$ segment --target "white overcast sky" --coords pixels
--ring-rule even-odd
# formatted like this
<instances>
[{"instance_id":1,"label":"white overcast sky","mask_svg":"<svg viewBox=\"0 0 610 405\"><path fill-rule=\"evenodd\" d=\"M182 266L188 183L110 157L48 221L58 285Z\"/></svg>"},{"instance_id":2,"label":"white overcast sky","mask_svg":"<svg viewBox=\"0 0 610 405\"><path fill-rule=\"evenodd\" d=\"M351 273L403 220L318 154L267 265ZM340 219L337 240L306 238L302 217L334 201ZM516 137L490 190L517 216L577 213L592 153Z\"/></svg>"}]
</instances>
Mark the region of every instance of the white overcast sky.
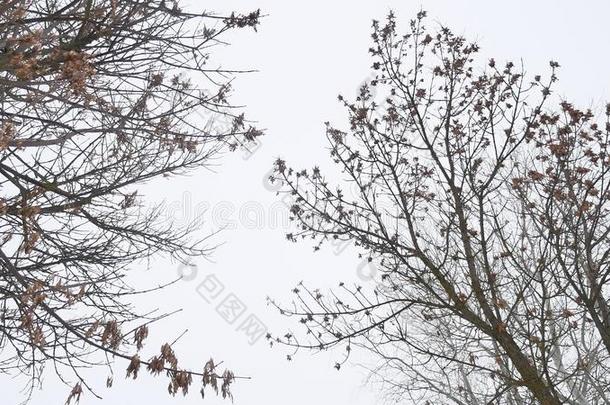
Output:
<instances>
[{"instance_id":1,"label":"white overcast sky","mask_svg":"<svg viewBox=\"0 0 610 405\"><path fill-rule=\"evenodd\" d=\"M286 360L287 351L281 348L270 349L263 341L251 346L245 335L226 323L196 292L197 285L209 274L215 274L225 287L224 294L233 293L247 305L247 314L255 314L276 334L298 326L272 312L266 305L266 296L287 300L294 285L304 279L312 286L331 287L342 281L357 280L358 261L351 249L336 256L330 247L314 254L310 243L290 244L285 240L286 229L269 218L278 211L277 198L262 184L275 158L281 156L295 167L330 166L323 126L324 121L342 122L343 112L335 97L340 93L352 97L361 82L367 77L371 63L368 54L371 19L381 19L393 8L400 21L407 22L422 6L428 13L430 22L439 21L481 45L481 64L488 58L522 60L529 73L546 72L550 58L561 64L557 94L580 106L601 108L610 97L610 23L610 4L607 0L587 1L534 0L526 1L397 1L313 0L307 1L267 0L189 0L192 10L245 11L260 8L265 16L257 34L246 29L231 37L232 46L217 49L212 60L226 68L255 68L259 72L236 78L234 101L247 106L247 114L267 131L260 148L250 159L244 160L242 151L222 158L213 172L202 170L187 178L158 181L146 189L152 199L169 201L174 219L187 221L201 211L206 222L200 232L202 236L225 224L229 227L212 239L220 244L209 262L199 261L195 280L181 282L141 303L146 307L168 310L183 308L182 312L153 327L143 358L154 352L163 341L176 339L186 327L190 330L175 346L182 364L199 368L210 355L242 375L253 376L251 381L240 381L234 386L235 405L290 404L370 405L384 402L378 388L365 385L366 372L357 365L371 360L359 354L338 373L332 366L341 352L310 353L300 352L291 363ZM136 384L123 378L126 364L116 362L114 388L104 388L107 370L89 371L92 384L103 397L101 401L86 392L80 404L229 404L210 394L203 403L196 390L184 398L171 399L166 393L167 379L143 376ZM133 278L143 288L177 277L176 264L156 259L147 271L138 271ZM35 391L31 405L62 404L69 390L49 375L42 391ZM18 404L23 381L1 378L2 404Z\"/></svg>"}]
</instances>

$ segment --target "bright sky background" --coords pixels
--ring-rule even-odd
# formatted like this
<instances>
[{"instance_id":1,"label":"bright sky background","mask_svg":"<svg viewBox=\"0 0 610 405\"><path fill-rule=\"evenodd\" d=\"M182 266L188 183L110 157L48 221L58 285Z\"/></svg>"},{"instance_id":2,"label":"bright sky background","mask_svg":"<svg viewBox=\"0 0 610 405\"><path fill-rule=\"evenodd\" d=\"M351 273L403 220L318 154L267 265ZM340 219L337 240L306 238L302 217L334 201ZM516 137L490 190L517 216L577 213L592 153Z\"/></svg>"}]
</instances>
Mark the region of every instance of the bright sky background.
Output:
<instances>
[{"instance_id":1,"label":"bright sky background","mask_svg":"<svg viewBox=\"0 0 610 405\"><path fill-rule=\"evenodd\" d=\"M151 337L142 357L150 357L164 341L172 341L188 327L189 331L175 346L182 365L200 368L210 355L223 362L238 374L252 376L252 381L240 381L234 385L235 405L294 404L372 405L384 402L378 388L364 385L367 374L358 364L372 361L356 353L353 361L339 372L332 368L343 352L298 353L292 362L286 361L287 350L277 347L272 349L262 340L251 347L246 336L224 321L196 292L197 285L209 274L215 274L225 287L224 295L234 293L247 307L247 313L258 316L272 332L281 333L299 325L276 315L266 304L267 295L288 302L291 289L302 279L312 286L331 287L342 281L358 281L358 259L350 248L336 256L331 246L314 254L310 243L290 244L285 239L286 227L273 222L273 216L283 211L274 193L265 188L264 181L275 158L281 156L295 167L331 167L324 135L324 121L342 122L344 114L335 97L340 93L351 97L368 74L371 63L368 54L371 19L382 19L391 8L405 24L422 7L428 11L429 21L442 23L481 45L481 65L492 56L498 61L522 59L529 73L547 72L550 58L561 64L557 94L582 107L601 108L610 97L610 55L607 50L610 37L610 4L607 0L587 1L474 1L438 0L422 2L410 1L313 0L300 2L281 0L190 0L193 10L249 11L260 7L265 15L258 33L245 30L231 37L232 46L217 49L212 60L228 68L254 68L260 72L236 78L234 102L247 105L247 115L267 130L260 149L246 160L242 151L223 158L213 172L202 170L187 178L158 181L146 189L151 199L168 201L173 219L186 222L202 212L205 223L199 235L205 235L225 224L227 228L212 239L219 246L209 261L199 261L194 281L183 281L141 303L147 308L158 307L166 311L183 308L181 312L151 328ZM136 384L123 378L126 364L120 361L115 364L115 383L113 389L105 389L107 370L85 372L104 399L99 401L86 392L80 404L230 404L210 394L203 403L196 389L185 398L172 399L166 393L167 379L142 376ZM155 259L148 271L136 271L134 281L143 288L177 277L177 264ZM43 390L35 392L31 405L62 404L70 391L49 375ZM22 381L0 378L1 404L18 404Z\"/></svg>"}]
</instances>

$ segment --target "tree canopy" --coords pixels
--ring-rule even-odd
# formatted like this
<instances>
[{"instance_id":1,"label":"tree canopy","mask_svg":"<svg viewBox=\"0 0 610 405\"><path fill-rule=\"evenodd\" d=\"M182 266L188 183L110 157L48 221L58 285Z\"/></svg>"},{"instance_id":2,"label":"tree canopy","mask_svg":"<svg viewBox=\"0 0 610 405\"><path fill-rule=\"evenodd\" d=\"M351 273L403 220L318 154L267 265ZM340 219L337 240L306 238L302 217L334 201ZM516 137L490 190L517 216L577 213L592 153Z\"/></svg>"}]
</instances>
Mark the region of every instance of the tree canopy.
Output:
<instances>
[{"instance_id":1,"label":"tree canopy","mask_svg":"<svg viewBox=\"0 0 610 405\"><path fill-rule=\"evenodd\" d=\"M295 290L294 305L277 305L285 315L297 317L305 333L287 334L276 341L299 348L322 349L343 345L348 355L353 347L364 347L378 358L373 371L394 401L417 404L608 404L610 353L610 257L608 210L610 205L609 168L610 105L600 115L553 96L559 63L551 61L548 77L527 74L521 64L479 61L479 47L443 26L427 28L425 12L420 12L401 36L394 14L373 25L371 54L374 78L364 85L354 102L340 97L349 118L347 129L326 125L331 154L345 180L328 180L317 166L310 170L292 170L283 159L277 160L272 180L282 182L292 199L291 213L296 229L287 235L288 240L316 239L316 249L325 242L352 241L382 274L373 287L342 284L330 293L301 284Z\"/></svg>"},{"instance_id":2,"label":"tree canopy","mask_svg":"<svg viewBox=\"0 0 610 405\"><path fill-rule=\"evenodd\" d=\"M209 252L201 240L190 240L191 227L179 228L160 218L160 208L142 211L136 186L156 178L189 172L206 165L212 157L258 137L262 132L249 125L241 110L229 104L230 79L236 72L211 66L210 54L229 30L258 26L260 12L220 15L183 11L177 2L161 0L4 0L0 5L0 233L1 290L0 331L0 371L29 374L33 385L40 380L44 366L51 363L61 379L73 387L68 401L79 398L84 388L91 388L78 371L91 363L110 364L112 358L126 358L127 375L136 378L141 365L154 374L167 373L170 393L187 392L195 376L227 397L234 375L228 370L221 375L212 359L197 373L179 365L170 343L151 359L140 359L138 353L155 317L140 313L128 303L131 296L142 291L124 281L130 264L155 254L168 254L180 260ZM214 125L219 119L230 125Z\"/></svg>"}]
</instances>

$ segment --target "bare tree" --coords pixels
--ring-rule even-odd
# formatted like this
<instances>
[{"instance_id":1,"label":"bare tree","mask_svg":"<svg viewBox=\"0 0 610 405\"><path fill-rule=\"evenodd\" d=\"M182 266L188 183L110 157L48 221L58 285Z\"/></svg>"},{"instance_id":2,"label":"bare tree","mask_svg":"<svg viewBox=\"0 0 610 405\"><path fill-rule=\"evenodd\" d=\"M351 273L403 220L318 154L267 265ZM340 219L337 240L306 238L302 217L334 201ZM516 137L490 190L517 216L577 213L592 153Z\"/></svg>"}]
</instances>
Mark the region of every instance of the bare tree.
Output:
<instances>
[{"instance_id":1,"label":"bare tree","mask_svg":"<svg viewBox=\"0 0 610 405\"><path fill-rule=\"evenodd\" d=\"M373 370L395 400L416 404L610 404L610 319L609 168L610 104L601 118L561 100L553 108L551 90L559 64L551 62L549 79L526 75L523 68L490 60L485 68L476 68L478 46L442 27L432 31L425 27L425 12L418 13L404 36L398 34L394 15L373 24L374 79L363 87L354 103L340 98L349 115L349 130L343 131L327 125L332 158L342 171L345 180L337 186L329 184L319 169L295 171L278 159L272 180L283 182L294 199L290 213L298 228L287 236L291 242L310 237L321 243L338 240L352 241L381 273L373 288L340 284L340 289L326 293L300 284L294 291L297 298L292 306L277 305L285 315L299 317L306 334L289 334L275 340L299 348L324 349L343 344L348 354L355 345L372 351L380 361Z\"/></svg>"},{"instance_id":2,"label":"bare tree","mask_svg":"<svg viewBox=\"0 0 610 405\"><path fill-rule=\"evenodd\" d=\"M131 295L142 292L124 281L130 263L160 253L180 259L208 253L203 240L193 241L188 237L192 227L180 228L161 220L159 208L142 212L135 187L155 178L187 172L203 166L225 149L231 149L260 135L260 131L248 125L241 111L228 103L230 79L234 72L209 66L209 53L229 30L257 26L260 12L222 16L209 13L195 14L181 10L176 2L163 0L5 0L0 5L0 229L1 247L0 372L29 374L34 388L46 364L51 363L62 380L74 387L67 401L78 400L84 388L91 388L78 371L97 363L110 365L113 357L129 360L127 375L136 378L141 365L153 374L168 373L170 394L186 393L195 376L226 397L235 377L229 370L220 375L212 359L197 373L180 367L170 344L163 345L159 354L146 361L137 355L148 333L148 325L160 316L140 314L128 303ZM222 120L227 125L209 125Z\"/></svg>"}]
</instances>

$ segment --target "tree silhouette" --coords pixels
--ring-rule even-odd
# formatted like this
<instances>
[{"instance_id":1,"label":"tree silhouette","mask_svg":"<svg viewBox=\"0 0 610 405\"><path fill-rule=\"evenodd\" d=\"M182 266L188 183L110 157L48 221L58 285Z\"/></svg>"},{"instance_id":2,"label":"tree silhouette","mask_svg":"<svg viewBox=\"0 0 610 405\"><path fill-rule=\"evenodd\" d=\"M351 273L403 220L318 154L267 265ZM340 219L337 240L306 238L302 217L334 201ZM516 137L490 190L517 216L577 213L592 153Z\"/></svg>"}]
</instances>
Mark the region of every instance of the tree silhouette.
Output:
<instances>
[{"instance_id":1,"label":"tree silhouette","mask_svg":"<svg viewBox=\"0 0 610 405\"><path fill-rule=\"evenodd\" d=\"M140 209L136 186L155 178L188 172L206 165L213 156L256 138L261 132L248 125L241 111L228 103L230 77L237 72L210 67L209 54L228 30L258 26L260 13L216 15L210 13L194 14L181 10L175 1L135 0L5 0L0 5L0 207L1 268L0 371L29 374L33 386L40 379L44 364L52 363L60 378L74 387L67 401L78 399L85 387L91 389L78 370L93 363L109 364L111 356L129 360L127 375L136 378L141 365L153 374L166 373L170 380L169 393L187 392L195 376L225 397L230 396L229 386L235 377L230 371L217 375L217 367L211 359L199 374L180 367L169 343L151 360L141 360L136 351L142 348L150 323L159 317L140 314L129 303L129 297L140 292L125 281L128 264L155 254L168 254L178 259L208 253L203 240L191 241L188 236L193 227L178 228L161 220L159 208L144 212ZM209 125L220 120L228 125Z\"/></svg>"},{"instance_id":2,"label":"tree silhouette","mask_svg":"<svg viewBox=\"0 0 610 405\"><path fill-rule=\"evenodd\" d=\"M556 109L551 91L559 64L551 61L549 78L525 75L524 68L490 59L485 68L477 68L478 46L442 27L430 31L425 25L425 12L418 13L404 36L398 34L395 15L373 24L372 49L374 79L364 85L354 103L341 98L349 117L349 129L341 130L326 124L332 159L340 168L346 181L335 187L317 169L296 171L278 159L272 181L283 182L293 199L291 214L297 229L286 236L289 240L316 239L316 250L324 241L351 240L382 273L372 289L340 283L339 289L327 293L299 284L293 306L277 305L284 314L299 318L306 336L288 334L276 341L299 348L322 349L344 344L348 355L353 347L363 347L375 354L380 363L372 370L397 402L419 404L609 404L610 318L609 170L610 105L600 118L561 99Z\"/></svg>"}]
</instances>

